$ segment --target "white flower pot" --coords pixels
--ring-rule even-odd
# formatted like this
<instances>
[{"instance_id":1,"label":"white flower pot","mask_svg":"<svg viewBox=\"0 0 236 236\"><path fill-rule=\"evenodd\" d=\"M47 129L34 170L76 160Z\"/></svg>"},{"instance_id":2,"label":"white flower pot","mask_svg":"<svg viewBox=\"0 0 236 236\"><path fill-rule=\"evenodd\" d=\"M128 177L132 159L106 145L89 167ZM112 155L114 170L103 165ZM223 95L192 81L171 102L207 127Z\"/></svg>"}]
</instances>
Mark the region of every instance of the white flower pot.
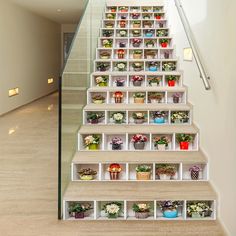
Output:
<instances>
[{"instance_id":1,"label":"white flower pot","mask_svg":"<svg viewBox=\"0 0 236 236\"><path fill-rule=\"evenodd\" d=\"M171 178L172 177L165 174L160 174L162 175L159 175L160 180L170 180Z\"/></svg>"},{"instance_id":2,"label":"white flower pot","mask_svg":"<svg viewBox=\"0 0 236 236\"><path fill-rule=\"evenodd\" d=\"M148 55L147 54L147 59L154 59L154 56Z\"/></svg>"},{"instance_id":3,"label":"white flower pot","mask_svg":"<svg viewBox=\"0 0 236 236\"><path fill-rule=\"evenodd\" d=\"M158 150L161 151L165 151L166 149L166 145L164 144L158 144L157 147Z\"/></svg>"},{"instance_id":4,"label":"white flower pot","mask_svg":"<svg viewBox=\"0 0 236 236\"><path fill-rule=\"evenodd\" d=\"M151 83L152 88L153 87L158 86L158 83Z\"/></svg>"}]
</instances>

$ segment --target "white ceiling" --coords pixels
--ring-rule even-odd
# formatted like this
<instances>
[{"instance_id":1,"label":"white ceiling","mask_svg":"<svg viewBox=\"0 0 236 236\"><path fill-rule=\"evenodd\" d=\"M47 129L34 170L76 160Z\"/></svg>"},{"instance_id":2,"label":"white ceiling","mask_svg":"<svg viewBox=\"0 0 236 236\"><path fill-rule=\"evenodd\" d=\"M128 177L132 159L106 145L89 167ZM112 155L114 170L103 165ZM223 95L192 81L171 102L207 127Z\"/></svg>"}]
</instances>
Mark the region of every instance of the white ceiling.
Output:
<instances>
[{"instance_id":1,"label":"white ceiling","mask_svg":"<svg viewBox=\"0 0 236 236\"><path fill-rule=\"evenodd\" d=\"M80 17L82 12L83 7L85 3L85 0L10 0L13 2L37 14L47 18L61 24L78 23ZM62 10L59 13L58 9Z\"/></svg>"}]
</instances>

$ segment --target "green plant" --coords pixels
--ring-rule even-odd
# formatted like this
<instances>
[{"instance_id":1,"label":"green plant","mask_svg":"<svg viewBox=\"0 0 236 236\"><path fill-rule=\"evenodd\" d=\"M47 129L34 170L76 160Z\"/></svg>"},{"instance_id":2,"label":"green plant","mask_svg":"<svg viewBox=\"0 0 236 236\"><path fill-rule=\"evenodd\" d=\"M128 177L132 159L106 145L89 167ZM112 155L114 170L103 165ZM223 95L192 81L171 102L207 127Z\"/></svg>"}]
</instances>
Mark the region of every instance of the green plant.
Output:
<instances>
[{"instance_id":1,"label":"green plant","mask_svg":"<svg viewBox=\"0 0 236 236\"><path fill-rule=\"evenodd\" d=\"M158 164L156 168L156 172L158 175L162 175L173 176L176 174L177 170L176 166L175 165L167 164Z\"/></svg>"},{"instance_id":2,"label":"green plant","mask_svg":"<svg viewBox=\"0 0 236 236\"><path fill-rule=\"evenodd\" d=\"M89 168L85 168L87 169L82 169L79 171L78 172L80 176L84 176L89 175L95 176L97 173L97 172Z\"/></svg>"},{"instance_id":3,"label":"green plant","mask_svg":"<svg viewBox=\"0 0 236 236\"><path fill-rule=\"evenodd\" d=\"M105 99L105 97L99 94L94 94L96 95L92 96L92 99L95 100L100 100L104 101Z\"/></svg>"},{"instance_id":4,"label":"green plant","mask_svg":"<svg viewBox=\"0 0 236 236\"><path fill-rule=\"evenodd\" d=\"M183 134L178 134L176 135L176 139L179 143L182 142L193 142L193 136L189 134L185 134L181 133Z\"/></svg>"},{"instance_id":5,"label":"green plant","mask_svg":"<svg viewBox=\"0 0 236 236\"><path fill-rule=\"evenodd\" d=\"M169 138L165 136L160 136L162 137L156 137L153 139L155 148L157 145L162 145L162 144L166 146L168 146L168 142L169 144L170 142Z\"/></svg>"},{"instance_id":6,"label":"green plant","mask_svg":"<svg viewBox=\"0 0 236 236\"><path fill-rule=\"evenodd\" d=\"M154 46L155 45L155 41L151 39L150 40L146 40L145 43L146 46L150 45Z\"/></svg>"},{"instance_id":7,"label":"green plant","mask_svg":"<svg viewBox=\"0 0 236 236\"><path fill-rule=\"evenodd\" d=\"M168 43L170 41L167 39L160 39L160 43Z\"/></svg>"},{"instance_id":8,"label":"green plant","mask_svg":"<svg viewBox=\"0 0 236 236\"><path fill-rule=\"evenodd\" d=\"M75 203L71 203L69 207L69 213L80 213L85 212L89 210L93 209L90 203L82 203L84 204L76 202Z\"/></svg>"},{"instance_id":9,"label":"green plant","mask_svg":"<svg viewBox=\"0 0 236 236\"><path fill-rule=\"evenodd\" d=\"M91 112L87 114L87 120L91 120L89 121L93 120L97 120L104 117L104 114L102 113Z\"/></svg>"},{"instance_id":10,"label":"green plant","mask_svg":"<svg viewBox=\"0 0 236 236\"><path fill-rule=\"evenodd\" d=\"M132 207L133 211L136 212L150 212L151 206L149 204L143 203L134 203Z\"/></svg>"},{"instance_id":11,"label":"green plant","mask_svg":"<svg viewBox=\"0 0 236 236\"><path fill-rule=\"evenodd\" d=\"M163 62L162 69L165 71L172 71L176 70L176 63L172 62Z\"/></svg>"},{"instance_id":12,"label":"green plant","mask_svg":"<svg viewBox=\"0 0 236 236\"><path fill-rule=\"evenodd\" d=\"M141 21L140 20L137 20L133 21L133 24L141 24Z\"/></svg>"},{"instance_id":13,"label":"green plant","mask_svg":"<svg viewBox=\"0 0 236 236\"><path fill-rule=\"evenodd\" d=\"M200 202L194 201L192 202L188 202L187 205L187 214L190 218L191 216L192 218L193 214L199 214L199 216L204 217L209 215L213 211L211 207L210 207L208 202Z\"/></svg>"},{"instance_id":14,"label":"green plant","mask_svg":"<svg viewBox=\"0 0 236 236\"><path fill-rule=\"evenodd\" d=\"M179 77L178 76L168 75L167 77L166 75L166 80L169 81L175 81L179 80Z\"/></svg>"},{"instance_id":15,"label":"green plant","mask_svg":"<svg viewBox=\"0 0 236 236\"><path fill-rule=\"evenodd\" d=\"M142 54L142 50L134 50L134 54Z\"/></svg>"},{"instance_id":16,"label":"green plant","mask_svg":"<svg viewBox=\"0 0 236 236\"><path fill-rule=\"evenodd\" d=\"M136 168L136 172L151 172L152 168L151 166L145 165L138 165Z\"/></svg>"},{"instance_id":17,"label":"green plant","mask_svg":"<svg viewBox=\"0 0 236 236\"><path fill-rule=\"evenodd\" d=\"M174 122L177 120L184 122L188 122L189 116L188 117L188 112L186 111L174 111L176 112L172 112L171 117L171 121Z\"/></svg>"},{"instance_id":18,"label":"green plant","mask_svg":"<svg viewBox=\"0 0 236 236\"><path fill-rule=\"evenodd\" d=\"M136 93L132 96L135 98L145 98L145 93L139 92Z\"/></svg>"}]
</instances>

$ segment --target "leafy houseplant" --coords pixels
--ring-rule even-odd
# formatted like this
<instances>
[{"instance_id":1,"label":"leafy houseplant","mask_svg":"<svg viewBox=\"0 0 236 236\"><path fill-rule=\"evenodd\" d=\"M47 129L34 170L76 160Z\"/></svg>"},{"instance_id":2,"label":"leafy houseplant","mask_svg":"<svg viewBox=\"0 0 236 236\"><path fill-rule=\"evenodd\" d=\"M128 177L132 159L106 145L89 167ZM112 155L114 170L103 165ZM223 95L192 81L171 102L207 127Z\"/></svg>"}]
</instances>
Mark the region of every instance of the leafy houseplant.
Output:
<instances>
[{"instance_id":1,"label":"leafy houseplant","mask_svg":"<svg viewBox=\"0 0 236 236\"><path fill-rule=\"evenodd\" d=\"M142 57L142 50L134 50L133 55L133 59L141 59Z\"/></svg>"},{"instance_id":2,"label":"leafy houseplant","mask_svg":"<svg viewBox=\"0 0 236 236\"><path fill-rule=\"evenodd\" d=\"M111 39L104 39L102 42L103 47L107 48L111 48L113 44L113 40Z\"/></svg>"},{"instance_id":3,"label":"leafy houseplant","mask_svg":"<svg viewBox=\"0 0 236 236\"><path fill-rule=\"evenodd\" d=\"M131 16L132 19L139 19L140 15L140 13L132 13Z\"/></svg>"},{"instance_id":4,"label":"leafy houseplant","mask_svg":"<svg viewBox=\"0 0 236 236\"><path fill-rule=\"evenodd\" d=\"M162 136L160 137L156 137L153 139L154 145L159 151L165 151L168 146L168 145L170 142L169 138L166 136Z\"/></svg>"},{"instance_id":5,"label":"leafy houseplant","mask_svg":"<svg viewBox=\"0 0 236 236\"><path fill-rule=\"evenodd\" d=\"M194 201L192 202L188 202L187 205L187 215L188 217L197 218L202 218L210 216L213 211L208 202L200 202Z\"/></svg>"},{"instance_id":6,"label":"leafy houseplant","mask_svg":"<svg viewBox=\"0 0 236 236\"><path fill-rule=\"evenodd\" d=\"M123 112L116 112L112 113L111 117L114 121L116 124L122 124L124 121L125 117L125 113Z\"/></svg>"},{"instance_id":7,"label":"leafy houseplant","mask_svg":"<svg viewBox=\"0 0 236 236\"><path fill-rule=\"evenodd\" d=\"M137 180L150 180L152 167L147 165L138 165L136 168L136 176Z\"/></svg>"},{"instance_id":8,"label":"leafy houseplant","mask_svg":"<svg viewBox=\"0 0 236 236\"><path fill-rule=\"evenodd\" d=\"M145 12L151 12L152 10L152 8L150 7L142 7L142 11Z\"/></svg>"},{"instance_id":9,"label":"leafy houseplant","mask_svg":"<svg viewBox=\"0 0 236 236\"><path fill-rule=\"evenodd\" d=\"M189 143L193 142L193 136L189 134L185 134L181 133L183 134L177 134L176 137L177 142L180 144L180 149L183 150L188 150L189 148Z\"/></svg>"},{"instance_id":10,"label":"leafy houseplant","mask_svg":"<svg viewBox=\"0 0 236 236\"><path fill-rule=\"evenodd\" d=\"M142 85L142 81L145 79L141 76L132 76L131 80L132 80L134 86L141 86Z\"/></svg>"},{"instance_id":11,"label":"leafy houseplant","mask_svg":"<svg viewBox=\"0 0 236 236\"><path fill-rule=\"evenodd\" d=\"M144 219L149 217L150 211L151 208L149 204L145 203L134 203L132 207L132 208L135 213L135 217L138 219Z\"/></svg>"},{"instance_id":12,"label":"leafy houseplant","mask_svg":"<svg viewBox=\"0 0 236 236\"><path fill-rule=\"evenodd\" d=\"M127 63L125 62L119 62L117 63L116 63L115 67L116 67L118 71L125 71L127 68Z\"/></svg>"},{"instance_id":13,"label":"leafy houseplant","mask_svg":"<svg viewBox=\"0 0 236 236\"><path fill-rule=\"evenodd\" d=\"M107 15L106 13L106 18L112 20L114 20L116 18L116 14L112 13L108 13Z\"/></svg>"},{"instance_id":14,"label":"leafy houseplant","mask_svg":"<svg viewBox=\"0 0 236 236\"><path fill-rule=\"evenodd\" d=\"M107 86L108 78L110 77L106 76L99 76L95 78L96 85L101 87L106 86Z\"/></svg>"},{"instance_id":15,"label":"leafy houseplant","mask_svg":"<svg viewBox=\"0 0 236 236\"><path fill-rule=\"evenodd\" d=\"M147 20L151 18L151 15L149 14L143 14L143 19Z\"/></svg>"},{"instance_id":16,"label":"leafy houseplant","mask_svg":"<svg viewBox=\"0 0 236 236\"><path fill-rule=\"evenodd\" d=\"M80 177L81 180L93 180L94 178L95 175L96 177L97 172L89 168L85 169L81 169L78 173Z\"/></svg>"},{"instance_id":17,"label":"leafy houseplant","mask_svg":"<svg viewBox=\"0 0 236 236\"><path fill-rule=\"evenodd\" d=\"M103 118L104 116L104 114L103 113L91 112L89 113L88 113L87 117L87 121L92 124L97 124L99 123L99 119Z\"/></svg>"},{"instance_id":18,"label":"leafy houseplant","mask_svg":"<svg viewBox=\"0 0 236 236\"><path fill-rule=\"evenodd\" d=\"M82 203L84 204L77 202L73 202L75 203L71 203L69 207L69 215L73 217L75 217L75 219L83 219L85 216L85 212L89 211L89 210L93 209L90 203Z\"/></svg>"},{"instance_id":19,"label":"leafy houseplant","mask_svg":"<svg viewBox=\"0 0 236 236\"><path fill-rule=\"evenodd\" d=\"M103 30L103 37L112 37L113 35L113 30Z\"/></svg>"},{"instance_id":20,"label":"leafy houseplant","mask_svg":"<svg viewBox=\"0 0 236 236\"><path fill-rule=\"evenodd\" d=\"M178 201L162 201L158 204L163 213L163 216L166 218L174 218L178 217L178 207L182 205L182 203Z\"/></svg>"},{"instance_id":21,"label":"leafy houseplant","mask_svg":"<svg viewBox=\"0 0 236 236\"><path fill-rule=\"evenodd\" d=\"M179 79L179 77L171 75L168 75L167 77L166 75L166 79L168 83L168 86L171 87L175 86L176 81L180 80Z\"/></svg>"},{"instance_id":22,"label":"leafy houseplant","mask_svg":"<svg viewBox=\"0 0 236 236\"><path fill-rule=\"evenodd\" d=\"M132 115L133 118L135 123L138 124L143 124L145 120L146 115L144 114L146 113L138 112L134 112Z\"/></svg>"},{"instance_id":23,"label":"leafy houseplant","mask_svg":"<svg viewBox=\"0 0 236 236\"><path fill-rule=\"evenodd\" d=\"M119 175L122 170L121 166L119 166L121 165L117 163L114 163L110 164L107 170L110 174L110 179L113 180L117 180L119 179Z\"/></svg>"},{"instance_id":24,"label":"leafy houseplant","mask_svg":"<svg viewBox=\"0 0 236 236\"><path fill-rule=\"evenodd\" d=\"M169 40L167 39L160 39L160 44L162 48L166 48L168 46Z\"/></svg>"},{"instance_id":25,"label":"leafy houseplant","mask_svg":"<svg viewBox=\"0 0 236 236\"><path fill-rule=\"evenodd\" d=\"M108 28L113 28L114 26L114 22L112 21L108 21L105 23L105 27Z\"/></svg>"},{"instance_id":26,"label":"leafy houseplant","mask_svg":"<svg viewBox=\"0 0 236 236\"><path fill-rule=\"evenodd\" d=\"M167 164L158 164L156 168L156 173L160 179L161 180L169 180L176 175L177 169L175 165Z\"/></svg>"},{"instance_id":27,"label":"leafy houseplant","mask_svg":"<svg viewBox=\"0 0 236 236\"><path fill-rule=\"evenodd\" d=\"M131 142L133 143L135 150L144 150L145 146L145 144L148 140L147 136L141 134L137 134L135 135L131 138Z\"/></svg>"},{"instance_id":28,"label":"leafy houseplant","mask_svg":"<svg viewBox=\"0 0 236 236\"><path fill-rule=\"evenodd\" d=\"M174 123L188 123L189 119L189 116L187 111L174 111L173 113L172 111L171 118L171 122Z\"/></svg>"},{"instance_id":29,"label":"leafy houseplant","mask_svg":"<svg viewBox=\"0 0 236 236\"><path fill-rule=\"evenodd\" d=\"M150 61L152 62L148 62L148 70L152 72L154 72L158 71L159 63L155 61Z\"/></svg>"},{"instance_id":30,"label":"leafy houseplant","mask_svg":"<svg viewBox=\"0 0 236 236\"><path fill-rule=\"evenodd\" d=\"M116 12L117 8L115 7L110 7L108 10L112 12Z\"/></svg>"},{"instance_id":31,"label":"leafy houseplant","mask_svg":"<svg viewBox=\"0 0 236 236\"><path fill-rule=\"evenodd\" d=\"M105 97L99 94L94 94L96 95L92 96L92 99L93 103L97 104L101 104L104 103L105 99Z\"/></svg>"},{"instance_id":32,"label":"leafy houseplant","mask_svg":"<svg viewBox=\"0 0 236 236\"><path fill-rule=\"evenodd\" d=\"M148 29L144 31L146 37L153 37L154 33L154 30L152 29Z\"/></svg>"},{"instance_id":33,"label":"leafy houseplant","mask_svg":"<svg viewBox=\"0 0 236 236\"><path fill-rule=\"evenodd\" d=\"M133 28L140 28L141 26L141 21L140 20L136 20L134 21L133 22Z\"/></svg>"},{"instance_id":34,"label":"leafy houseplant","mask_svg":"<svg viewBox=\"0 0 236 236\"><path fill-rule=\"evenodd\" d=\"M145 101L145 93L139 92L138 92L133 95L134 99L134 103L144 103Z\"/></svg>"},{"instance_id":35,"label":"leafy houseplant","mask_svg":"<svg viewBox=\"0 0 236 236\"><path fill-rule=\"evenodd\" d=\"M133 48L134 47L140 47L140 45L142 41L141 39L134 38L132 41Z\"/></svg>"},{"instance_id":36,"label":"leafy houseplant","mask_svg":"<svg viewBox=\"0 0 236 236\"><path fill-rule=\"evenodd\" d=\"M164 71L175 71L176 69L176 63L172 62L163 62L162 69Z\"/></svg>"},{"instance_id":37,"label":"leafy houseplant","mask_svg":"<svg viewBox=\"0 0 236 236\"><path fill-rule=\"evenodd\" d=\"M111 53L107 51L101 51L100 54L100 58L103 59L109 59L111 57Z\"/></svg>"},{"instance_id":38,"label":"leafy houseplant","mask_svg":"<svg viewBox=\"0 0 236 236\"><path fill-rule=\"evenodd\" d=\"M153 86L158 86L159 85L162 78L160 77L153 76L155 77L149 76L151 77L147 77L149 78L147 79L150 86L155 87Z\"/></svg>"},{"instance_id":39,"label":"leafy houseplant","mask_svg":"<svg viewBox=\"0 0 236 236\"><path fill-rule=\"evenodd\" d=\"M110 63L102 62L98 62L97 65L97 70L100 71L104 72L109 70L110 66Z\"/></svg>"},{"instance_id":40,"label":"leafy houseplant","mask_svg":"<svg viewBox=\"0 0 236 236\"><path fill-rule=\"evenodd\" d=\"M192 181L193 180L198 180L199 178L199 174L201 170L202 169L198 166L193 166L190 168L189 169Z\"/></svg>"},{"instance_id":41,"label":"leafy houseplant","mask_svg":"<svg viewBox=\"0 0 236 236\"><path fill-rule=\"evenodd\" d=\"M139 62L134 62L133 64L132 62L132 66L134 70L134 71L138 72L143 70L143 64Z\"/></svg>"},{"instance_id":42,"label":"leafy houseplant","mask_svg":"<svg viewBox=\"0 0 236 236\"><path fill-rule=\"evenodd\" d=\"M119 217L120 213L122 213L122 203L118 202L108 202L110 203L106 203L103 207L103 211L104 210L108 217L109 218L115 219Z\"/></svg>"},{"instance_id":43,"label":"leafy houseplant","mask_svg":"<svg viewBox=\"0 0 236 236\"><path fill-rule=\"evenodd\" d=\"M151 92L149 93L148 94L148 98L151 104L152 103L161 103L162 100L164 95L162 94L164 93L156 92Z\"/></svg>"},{"instance_id":44,"label":"leafy houseplant","mask_svg":"<svg viewBox=\"0 0 236 236\"><path fill-rule=\"evenodd\" d=\"M113 93L113 97L115 101L115 103L122 103L123 97L124 96L122 92L118 91L117 91Z\"/></svg>"},{"instance_id":45,"label":"leafy houseplant","mask_svg":"<svg viewBox=\"0 0 236 236\"><path fill-rule=\"evenodd\" d=\"M150 48L154 47L155 43L156 42L152 39L148 39L150 40L145 40L145 43L146 47Z\"/></svg>"},{"instance_id":46,"label":"leafy houseplant","mask_svg":"<svg viewBox=\"0 0 236 236\"><path fill-rule=\"evenodd\" d=\"M156 36L159 37L167 37L168 35L168 30L164 29L160 29L156 31Z\"/></svg>"},{"instance_id":47,"label":"leafy houseplant","mask_svg":"<svg viewBox=\"0 0 236 236\"><path fill-rule=\"evenodd\" d=\"M110 143L112 146L112 150L121 150L122 148L122 146L123 142L121 138L117 137L116 137L112 139Z\"/></svg>"},{"instance_id":48,"label":"leafy houseplant","mask_svg":"<svg viewBox=\"0 0 236 236\"><path fill-rule=\"evenodd\" d=\"M134 37L140 37L141 35L141 31L137 29L133 29L135 30L132 30L132 33Z\"/></svg>"},{"instance_id":49,"label":"leafy houseplant","mask_svg":"<svg viewBox=\"0 0 236 236\"><path fill-rule=\"evenodd\" d=\"M173 97L173 103L179 103L180 101L180 97L181 99L182 95L181 93L174 93L172 97Z\"/></svg>"},{"instance_id":50,"label":"leafy houseplant","mask_svg":"<svg viewBox=\"0 0 236 236\"><path fill-rule=\"evenodd\" d=\"M120 6L119 8L118 6L118 10L121 12L128 12L128 7L124 6Z\"/></svg>"},{"instance_id":51,"label":"leafy houseplant","mask_svg":"<svg viewBox=\"0 0 236 236\"><path fill-rule=\"evenodd\" d=\"M98 135L94 134L93 135L89 135L84 138L84 142L87 149L90 150L98 150L99 148L100 141L100 137Z\"/></svg>"}]
</instances>

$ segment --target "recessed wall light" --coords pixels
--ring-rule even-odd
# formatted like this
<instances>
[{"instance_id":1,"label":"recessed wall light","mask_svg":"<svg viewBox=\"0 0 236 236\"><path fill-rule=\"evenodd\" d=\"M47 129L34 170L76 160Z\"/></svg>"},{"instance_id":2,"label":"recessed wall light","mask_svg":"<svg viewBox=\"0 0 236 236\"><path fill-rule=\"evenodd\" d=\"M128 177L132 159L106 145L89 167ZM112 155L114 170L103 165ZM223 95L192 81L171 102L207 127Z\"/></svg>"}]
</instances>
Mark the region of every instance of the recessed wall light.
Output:
<instances>
[{"instance_id":1,"label":"recessed wall light","mask_svg":"<svg viewBox=\"0 0 236 236\"><path fill-rule=\"evenodd\" d=\"M61 12L62 10L61 9L57 9L57 12Z\"/></svg>"},{"instance_id":2,"label":"recessed wall light","mask_svg":"<svg viewBox=\"0 0 236 236\"><path fill-rule=\"evenodd\" d=\"M48 80L48 84L52 84L54 81L54 79L53 78L49 78Z\"/></svg>"},{"instance_id":3,"label":"recessed wall light","mask_svg":"<svg viewBox=\"0 0 236 236\"><path fill-rule=\"evenodd\" d=\"M12 88L14 89L9 89L8 93L9 97L15 96L19 94L19 88Z\"/></svg>"},{"instance_id":4,"label":"recessed wall light","mask_svg":"<svg viewBox=\"0 0 236 236\"><path fill-rule=\"evenodd\" d=\"M184 48L184 60L187 61L193 61L193 55L192 48Z\"/></svg>"}]
</instances>

